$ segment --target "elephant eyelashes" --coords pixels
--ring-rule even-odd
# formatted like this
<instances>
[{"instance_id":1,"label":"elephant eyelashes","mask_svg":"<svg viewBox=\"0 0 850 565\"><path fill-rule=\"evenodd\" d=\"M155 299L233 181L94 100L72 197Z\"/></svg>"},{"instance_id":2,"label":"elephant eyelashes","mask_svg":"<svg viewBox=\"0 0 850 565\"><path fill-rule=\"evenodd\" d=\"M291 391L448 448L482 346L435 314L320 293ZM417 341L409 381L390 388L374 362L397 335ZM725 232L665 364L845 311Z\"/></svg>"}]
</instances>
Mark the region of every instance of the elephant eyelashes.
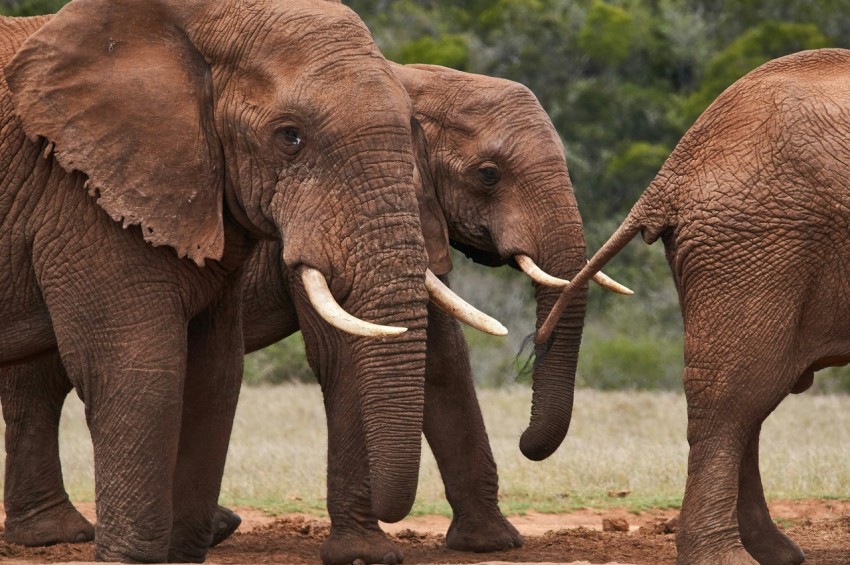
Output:
<instances>
[{"instance_id":1,"label":"elephant eyelashes","mask_svg":"<svg viewBox=\"0 0 850 565\"><path fill-rule=\"evenodd\" d=\"M500 170L494 165L489 164L481 166L478 170L478 175L481 182L486 186L491 187L497 184L500 179Z\"/></svg>"},{"instance_id":2,"label":"elephant eyelashes","mask_svg":"<svg viewBox=\"0 0 850 565\"><path fill-rule=\"evenodd\" d=\"M296 155L304 146L299 129L294 126L285 126L277 129L276 134L282 145L284 152L289 155Z\"/></svg>"}]
</instances>

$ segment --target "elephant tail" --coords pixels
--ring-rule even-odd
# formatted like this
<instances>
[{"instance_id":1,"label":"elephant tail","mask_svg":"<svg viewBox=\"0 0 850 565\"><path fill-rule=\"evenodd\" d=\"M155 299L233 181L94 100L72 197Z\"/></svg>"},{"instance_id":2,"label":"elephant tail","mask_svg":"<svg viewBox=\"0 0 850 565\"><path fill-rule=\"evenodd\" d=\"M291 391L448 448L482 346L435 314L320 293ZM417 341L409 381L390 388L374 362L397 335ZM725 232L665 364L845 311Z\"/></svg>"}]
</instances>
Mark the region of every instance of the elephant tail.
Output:
<instances>
[{"instance_id":1,"label":"elephant tail","mask_svg":"<svg viewBox=\"0 0 850 565\"><path fill-rule=\"evenodd\" d=\"M534 342L539 345L547 343L566 306L577 289L584 286L641 231L646 243L652 243L670 227L676 224L666 198L659 198L666 193L656 179L638 200L620 226L564 289L554 305L548 316L535 335Z\"/></svg>"}]
</instances>

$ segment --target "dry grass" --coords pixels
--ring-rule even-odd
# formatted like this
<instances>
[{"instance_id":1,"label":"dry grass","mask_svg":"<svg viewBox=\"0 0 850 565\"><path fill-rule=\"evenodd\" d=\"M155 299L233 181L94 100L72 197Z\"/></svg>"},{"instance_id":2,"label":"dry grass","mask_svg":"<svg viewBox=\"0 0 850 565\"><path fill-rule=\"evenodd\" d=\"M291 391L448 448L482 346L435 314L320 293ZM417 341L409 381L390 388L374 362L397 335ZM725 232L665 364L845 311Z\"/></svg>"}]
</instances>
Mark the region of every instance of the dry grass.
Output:
<instances>
[{"instance_id":1,"label":"dry grass","mask_svg":"<svg viewBox=\"0 0 850 565\"><path fill-rule=\"evenodd\" d=\"M601 392L587 389L578 390L572 429L562 448L548 460L538 463L525 460L518 451L517 440L525 425L530 403L530 389L520 386L479 392L500 474L503 511L512 512L530 508L548 511L583 505L627 504L633 507L679 503L684 486L687 450L685 438L685 403L682 394L668 393ZM325 472L325 425L320 393L315 385L292 384L273 387L243 389L221 497L225 503L251 504L280 511L302 510L321 512L324 506ZM789 397L765 425L762 437L762 467L768 498L850 497L850 448L845 437L850 425L850 397L804 395ZM61 432L63 466L69 491L75 500L93 500L91 448L79 401L72 395L67 404ZM441 483L433 458L425 449L417 512L446 512ZM631 491L626 499L609 499L608 491Z\"/></svg>"}]
</instances>

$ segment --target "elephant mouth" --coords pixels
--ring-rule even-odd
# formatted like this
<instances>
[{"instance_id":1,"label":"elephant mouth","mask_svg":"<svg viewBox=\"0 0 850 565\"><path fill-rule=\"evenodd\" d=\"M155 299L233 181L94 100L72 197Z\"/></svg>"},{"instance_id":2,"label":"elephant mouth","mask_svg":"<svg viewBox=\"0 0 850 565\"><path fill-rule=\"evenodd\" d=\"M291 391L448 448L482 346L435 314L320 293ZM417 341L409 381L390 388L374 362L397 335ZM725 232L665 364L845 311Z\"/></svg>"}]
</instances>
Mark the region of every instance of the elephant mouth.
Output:
<instances>
[{"instance_id":1,"label":"elephant mouth","mask_svg":"<svg viewBox=\"0 0 850 565\"><path fill-rule=\"evenodd\" d=\"M475 263L490 267L497 267L507 264L517 269L518 267L511 257L503 258L499 253L491 251L484 251L471 245L466 244L455 240L450 240L450 245L462 253Z\"/></svg>"},{"instance_id":2,"label":"elephant mouth","mask_svg":"<svg viewBox=\"0 0 850 565\"><path fill-rule=\"evenodd\" d=\"M495 252L482 250L470 245L453 240L449 242L452 246L474 262L485 266L496 267L506 265L523 272L530 278L540 285L555 288L563 288L569 285L571 281L551 275L538 266L529 254L520 251L503 254ZM632 290L616 281L603 273L599 272L593 276L592 280L604 288L617 294L628 295L635 294Z\"/></svg>"}]
</instances>

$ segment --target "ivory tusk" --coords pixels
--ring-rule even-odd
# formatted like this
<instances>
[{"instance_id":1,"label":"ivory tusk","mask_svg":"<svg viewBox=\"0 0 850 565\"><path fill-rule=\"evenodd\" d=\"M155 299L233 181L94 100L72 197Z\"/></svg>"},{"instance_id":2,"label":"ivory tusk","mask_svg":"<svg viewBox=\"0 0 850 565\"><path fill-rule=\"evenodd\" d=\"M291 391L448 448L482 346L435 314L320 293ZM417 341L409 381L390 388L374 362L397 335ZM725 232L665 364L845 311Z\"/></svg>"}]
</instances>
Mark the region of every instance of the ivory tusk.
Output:
<instances>
[{"instance_id":1,"label":"ivory tusk","mask_svg":"<svg viewBox=\"0 0 850 565\"><path fill-rule=\"evenodd\" d=\"M379 325L364 321L346 312L336 301L331 293L324 275L314 268L304 267L301 271L300 276L309 299L317 313L327 322L334 327L349 334L365 337L386 337L395 336L407 331L408 328Z\"/></svg>"},{"instance_id":2,"label":"ivory tusk","mask_svg":"<svg viewBox=\"0 0 850 565\"><path fill-rule=\"evenodd\" d=\"M432 302L441 309L453 317L466 324L481 331L492 335L503 336L508 334L508 330L498 321L477 309L465 301L440 281L429 268L426 272L426 286Z\"/></svg>"},{"instance_id":3,"label":"ivory tusk","mask_svg":"<svg viewBox=\"0 0 850 565\"><path fill-rule=\"evenodd\" d=\"M518 254L513 257L524 273L536 282L542 285L552 287L564 287L568 285L570 281L550 275L541 269L529 256L522 254Z\"/></svg>"},{"instance_id":4,"label":"ivory tusk","mask_svg":"<svg viewBox=\"0 0 850 565\"><path fill-rule=\"evenodd\" d=\"M624 295L632 295L635 293L631 289L619 283L610 277L600 271L595 275L593 276L593 280L602 287L613 292Z\"/></svg>"},{"instance_id":5,"label":"ivory tusk","mask_svg":"<svg viewBox=\"0 0 850 565\"><path fill-rule=\"evenodd\" d=\"M517 263L526 275L541 285L559 288L569 285L569 281L550 275L537 266L531 258L526 255L519 254L514 257ZM593 276L593 280L602 287L613 292L624 295L634 295L633 291L601 272Z\"/></svg>"}]
</instances>

